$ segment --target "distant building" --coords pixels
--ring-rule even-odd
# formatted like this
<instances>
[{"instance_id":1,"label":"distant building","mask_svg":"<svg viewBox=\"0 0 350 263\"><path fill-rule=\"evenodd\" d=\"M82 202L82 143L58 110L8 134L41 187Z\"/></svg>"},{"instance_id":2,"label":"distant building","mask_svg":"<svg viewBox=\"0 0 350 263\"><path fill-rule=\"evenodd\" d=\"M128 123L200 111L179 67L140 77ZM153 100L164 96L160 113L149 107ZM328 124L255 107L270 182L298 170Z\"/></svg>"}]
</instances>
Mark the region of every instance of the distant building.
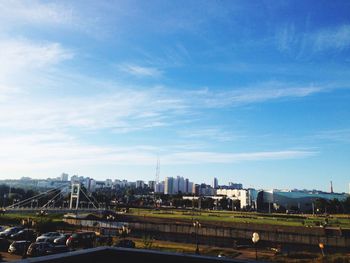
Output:
<instances>
[{"instance_id":1,"label":"distant building","mask_svg":"<svg viewBox=\"0 0 350 263\"><path fill-rule=\"evenodd\" d=\"M71 180L69 180L73 183L80 182L78 175L73 175L72 177L71 175Z\"/></svg>"},{"instance_id":2,"label":"distant building","mask_svg":"<svg viewBox=\"0 0 350 263\"><path fill-rule=\"evenodd\" d=\"M164 194L170 194L168 195L174 194L175 190L174 192L174 178L172 177L166 177L165 179L164 190Z\"/></svg>"},{"instance_id":3,"label":"distant building","mask_svg":"<svg viewBox=\"0 0 350 263\"><path fill-rule=\"evenodd\" d=\"M150 180L152 181L148 181L148 187L154 191L155 189L155 187L156 181Z\"/></svg>"},{"instance_id":4,"label":"distant building","mask_svg":"<svg viewBox=\"0 0 350 263\"><path fill-rule=\"evenodd\" d=\"M60 177L60 180L63 181L68 181L69 175L65 173L62 173Z\"/></svg>"},{"instance_id":5,"label":"distant building","mask_svg":"<svg viewBox=\"0 0 350 263\"><path fill-rule=\"evenodd\" d=\"M112 188L113 184L113 181L110 179L106 179L105 182L105 187L110 188Z\"/></svg>"},{"instance_id":6,"label":"distant building","mask_svg":"<svg viewBox=\"0 0 350 263\"><path fill-rule=\"evenodd\" d=\"M257 209L260 211L271 211L271 209L277 209L282 207L287 210L312 211L313 207L313 203L318 199L322 199L331 200L336 199L340 201L345 200L348 196L347 194L329 193L320 191L296 190L278 190L275 189L271 190L267 190L259 191L257 195Z\"/></svg>"},{"instance_id":7,"label":"distant building","mask_svg":"<svg viewBox=\"0 0 350 263\"><path fill-rule=\"evenodd\" d=\"M170 177L166 177L164 183L164 194L183 194L192 193L193 191L193 183L189 181L189 179L179 176L175 177L177 178Z\"/></svg>"},{"instance_id":8,"label":"distant building","mask_svg":"<svg viewBox=\"0 0 350 263\"><path fill-rule=\"evenodd\" d=\"M165 182L163 181L160 182L155 184L155 193L165 193Z\"/></svg>"},{"instance_id":9,"label":"distant building","mask_svg":"<svg viewBox=\"0 0 350 263\"><path fill-rule=\"evenodd\" d=\"M145 185L144 181L140 180L137 180L136 183L136 188L144 188L145 186Z\"/></svg>"},{"instance_id":10,"label":"distant building","mask_svg":"<svg viewBox=\"0 0 350 263\"><path fill-rule=\"evenodd\" d=\"M237 183L229 182L229 184L227 185L222 185L218 186L218 188L223 189L239 189L237 190L243 189L243 185L241 183Z\"/></svg>"},{"instance_id":11,"label":"distant building","mask_svg":"<svg viewBox=\"0 0 350 263\"><path fill-rule=\"evenodd\" d=\"M213 179L212 188L217 189L218 187L218 180L215 176Z\"/></svg>"},{"instance_id":12,"label":"distant building","mask_svg":"<svg viewBox=\"0 0 350 263\"><path fill-rule=\"evenodd\" d=\"M243 189L243 185L241 183L237 183L229 182L229 188L232 189Z\"/></svg>"},{"instance_id":13,"label":"distant building","mask_svg":"<svg viewBox=\"0 0 350 263\"><path fill-rule=\"evenodd\" d=\"M202 184L200 185L199 186L198 195L207 196L214 196L215 194L215 189L210 186L211 185Z\"/></svg>"},{"instance_id":14,"label":"distant building","mask_svg":"<svg viewBox=\"0 0 350 263\"><path fill-rule=\"evenodd\" d=\"M185 179L183 177L177 176L177 177L174 181L175 186L174 191L176 193L186 193Z\"/></svg>"},{"instance_id":15,"label":"distant building","mask_svg":"<svg viewBox=\"0 0 350 263\"><path fill-rule=\"evenodd\" d=\"M221 196L219 195L225 196L230 199L233 200L239 200L240 202L240 208L243 209L247 208L256 209L256 196L257 198L256 190L252 189L217 189L216 194L216 195Z\"/></svg>"}]
</instances>

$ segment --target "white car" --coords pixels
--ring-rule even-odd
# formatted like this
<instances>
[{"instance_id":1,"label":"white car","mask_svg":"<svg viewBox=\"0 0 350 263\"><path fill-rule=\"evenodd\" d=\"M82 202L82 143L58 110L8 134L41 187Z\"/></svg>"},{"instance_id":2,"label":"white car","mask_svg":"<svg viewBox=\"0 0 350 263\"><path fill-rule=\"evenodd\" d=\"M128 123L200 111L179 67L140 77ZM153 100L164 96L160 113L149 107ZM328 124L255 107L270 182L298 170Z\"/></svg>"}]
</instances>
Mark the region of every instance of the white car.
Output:
<instances>
[{"instance_id":1,"label":"white car","mask_svg":"<svg viewBox=\"0 0 350 263\"><path fill-rule=\"evenodd\" d=\"M62 235L58 232L49 232L47 233L46 233L40 236L36 239L36 242L48 242L52 243L55 239L61 236Z\"/></svg>"}]
</instances>

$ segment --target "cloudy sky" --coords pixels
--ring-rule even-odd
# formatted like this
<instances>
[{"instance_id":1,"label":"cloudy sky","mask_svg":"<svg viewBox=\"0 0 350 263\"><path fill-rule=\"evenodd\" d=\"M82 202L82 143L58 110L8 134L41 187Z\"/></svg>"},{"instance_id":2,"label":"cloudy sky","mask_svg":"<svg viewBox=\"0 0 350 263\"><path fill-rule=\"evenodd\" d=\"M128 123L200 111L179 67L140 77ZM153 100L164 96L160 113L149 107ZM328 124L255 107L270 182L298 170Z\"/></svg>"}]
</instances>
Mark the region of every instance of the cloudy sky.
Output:
<instances>
[{"instance_id":1,"label":"cloudy sky","mask_svg":"<svg viewBox=\"0 0 350 263\"><path fill-rule=\"evenodd\" d=\"M160 177L182 175L196 182L210 182L215 175L220 183L241 182L247 187L268 188L303 188L328 190L331 179L337 192L348 191L350 158L350 3L345 1L203 1L23 1L0 1L0 178L18 178L25 176L40 178L55 177L63 172L102 179L152 180L155 176L157 158L161 159Z\"/></svg>"}]
</instances>

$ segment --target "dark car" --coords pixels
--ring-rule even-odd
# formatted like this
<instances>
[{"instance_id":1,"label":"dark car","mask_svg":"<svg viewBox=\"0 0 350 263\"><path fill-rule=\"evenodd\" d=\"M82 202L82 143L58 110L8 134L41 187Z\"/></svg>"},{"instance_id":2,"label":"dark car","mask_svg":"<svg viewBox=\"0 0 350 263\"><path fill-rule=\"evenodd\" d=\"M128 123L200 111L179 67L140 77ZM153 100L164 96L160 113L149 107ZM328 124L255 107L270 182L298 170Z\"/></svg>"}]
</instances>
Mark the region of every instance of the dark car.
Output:
<instances>
[{"instance_id":1,"label":"dark car","mask_svg":"<svg viewBox=\"0 0 350 263\"><path fill-rule=\"evenodd\" d=\"M66 245L71 248L75 249L76 248L90 248L94 246L96 238L96 236L95 232L78 232L80 233L75 233L70 236L67 240Z\"/></svg>"},{"instance_id":2,"label":"dark car","mask_svg":"<svg viewBox=\"0 0 350 263\"><path fill-rule=\"evenodd\" d=\"M34 257L39 256L43 256L51 253L52 252L49 252L53 250L53 246L51 243L47 242L35 242L30 245L27 251L27 256Z\"/></svg>"},{"instance_id":3,"label":"dark car","mask_svg":"<svg viewBox=\"0 0 350 263\"><path fill-rule=\"evenodd\" d=\"M0 232L0 237L5 238L9 238L11 235L16 233L22 230L24 228L20 226L14 226L16 227L11 227L4 230L5 231Z\"/></svg>"},{"instance_id":4,"label":"dark car","mask_svg":"<svg viewBox=\"0 0 350 263\"><path fill-rule=\"evenodd\" d=\"M135 242L134 242L131 240L123 239L125 240L121 240L114 246L118 247L129 248L135 248Z\"/></svg>"},{"instance_id":5,"label":"dark car","mask_svg":"<svg viewBox=\"0 0 350 263\"><path fill-rule=\"evenodd\" d=\"M55 239L54 239L53 243L56 245L65 245L67 240L71 235L72 234L61 234L61 236L60 236Z\"/></svg>"},{"instance_id":6,"label":"dark car","mask_svg":"<svg viewBox=\"0 0 350 263\"><path fill-rule=\"evenodd\" d=\"M28 241L22 240L24 241L16 241L12 242L8 249L8 252L12 254L16 254L23 255L27 250L31 243L32 242Z\"/></svg>"},{"instance_id":7,"label":"dark car","mask_svg":"<svg viewBox=\"0 0 350 263\"><path fill-rule=\"evenodd\" d=\"M11 243L11 242L4 238L0 238L0 251L4 252L7 251Z\"/></svg>"},{"instance_id":8,"label":"dark car","mask_svg":"<svg viewBox=\"0 0 350 263\"><path fill-rule=\"evenodd\" d=\"M14 240L28 240L32 241L35 240L36 236L36 234L34 230L28 229L23 229L25 230L20 230L20 231L16 233L11 235L10 238Z\"/></svg>"},{"instance_id":9,"label":"dark car","mask_svg":"<svg viewBox=\"0 0 350 263\"><path fill-rule=\"evenodd\" d=\"M69 247L68 247L65 245L56 245L58 246L54 246L48 250L47 249L47 254L55 254L68 252L70 251Z\"/></svg>"}]
</instances>

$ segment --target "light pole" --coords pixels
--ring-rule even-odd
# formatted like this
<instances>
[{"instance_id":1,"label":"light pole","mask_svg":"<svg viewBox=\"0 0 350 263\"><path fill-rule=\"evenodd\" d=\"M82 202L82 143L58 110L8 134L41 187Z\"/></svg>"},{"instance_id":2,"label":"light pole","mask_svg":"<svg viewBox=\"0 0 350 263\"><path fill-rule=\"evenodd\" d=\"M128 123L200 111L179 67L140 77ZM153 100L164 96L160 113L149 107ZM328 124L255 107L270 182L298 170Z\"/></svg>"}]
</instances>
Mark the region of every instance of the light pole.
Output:
<instances>
[{"instance_id":1,"label":"light pole","mask_svg":"<svg viewBox=\"0 0 350 263\"><path fill-rule=\"evenodd\" d=\"M26 237L26 241L29 241L29 227L32 227L34 225L34 221L30 218L26 219L23 219L22 222L23 227L24 225L24 229ZM22 256L23 259L26 258L26 251L27 253L26 248L26 244L25 242Z\"/></svg>"},{"instance_id":2,"label":"light pole","mask_svg":"<svg viewBox=\"0 0 350 263\"><path fill-rule=\"evenodd\" d=\"M43 217L47 215L47 212L45 210L41 210L38 214L40 218L40 223L42 223Z\"/></svg>"},{"instance_id":3,"label":"light pole","mask_svg":"<svg viewBox=\"0 0 350 263\"><path fill-rule=\"evenodd\" d=\"M112 245L112 241L111 232L112 221L116 220L115 219L115 216L111 215L109 215L108 214L107 219L109 223L109 229L108 234L109 232L108 245L110 246Z\"/></svg>"},{"instance_id":4,"label":"light pole","mask_svg":"<svg viewBox=\"0 0 350 263\"><path fill-rule=\"evenodd\" d=\"M196 246L195 254L199 254L199 243L198 236L199 228L201 227L201 223L200 225L199 221L195 221L193 224L195 230L195 234Z\"/></svg>"},{"instance_id":5,"label":"light pole","mask_svg":"<svg viewBox=\"0 0 350 263\"><path fill-rule=\"evenodd\" d=\"M252 241L254 244L255 248L255 252L256 260L258 260L257 248L257 244L260 239L259 234L255 232L254 232L252 237Z\"/></svg>"}]
</instances>

